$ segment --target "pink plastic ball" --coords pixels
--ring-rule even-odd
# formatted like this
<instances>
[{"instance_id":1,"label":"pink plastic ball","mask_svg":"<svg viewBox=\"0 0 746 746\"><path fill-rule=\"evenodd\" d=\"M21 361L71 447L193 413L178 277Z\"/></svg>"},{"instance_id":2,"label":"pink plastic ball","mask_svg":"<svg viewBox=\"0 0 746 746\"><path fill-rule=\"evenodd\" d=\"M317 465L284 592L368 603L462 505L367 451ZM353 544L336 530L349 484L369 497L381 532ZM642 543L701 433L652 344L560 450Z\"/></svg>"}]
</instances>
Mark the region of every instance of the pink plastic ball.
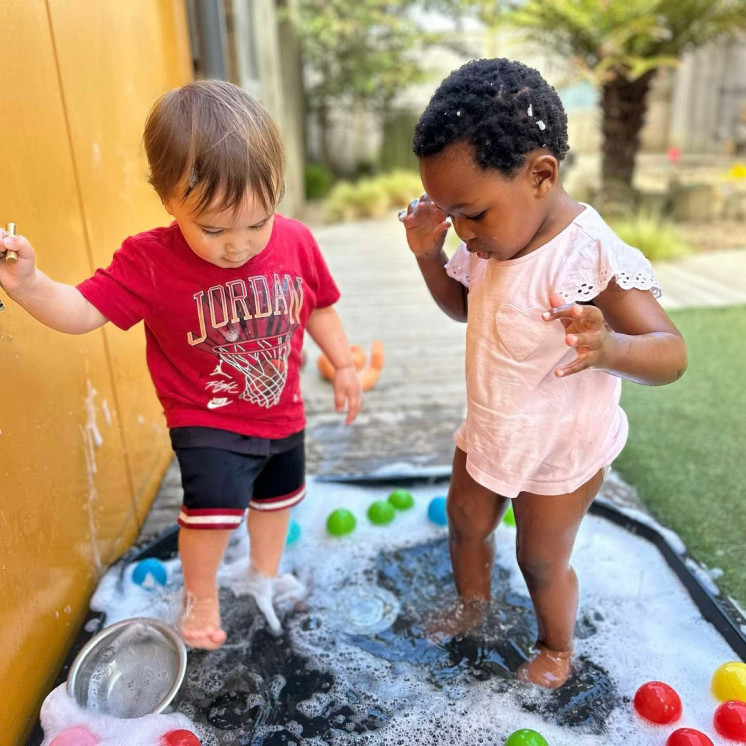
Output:
<instances>
[{"instance_id":1,"label":"pink plastic ball","mask_svg":"<svg viewBox=\"0 0 746 746\"><path fill-rule=\"evenodd\" d=\"M160 742L161 746L201 746L201 742L193 732L183 729L170 731L160 738Z\"/></svg>"},{"instance_id":2,"label":"pink plastic ball","mask_svg":"<svg viewBox=\"0 0 746 746\"><path fill-rule=\"evenodd\" d=\"M99 742L98 738L86 728L82 727L74 727L66 729L58 734L51 742L49 746L97 746Z\"/></svg>"},{"instance_id":3,"label":"pink plastic ball","mask_svg":"<svg viewBox=\"0 0 746 746\"><path fill-rule=\"evenodd\" d=\"M715 728L719 734L728 739L741 743L746 743L746 703L735 700L721 703L715 711L713 722Z\"/></svg>"},{"instance_id":4,"label":"pink plastic ball","mask_svg":"<svg viewBox=\"0 0 746 746\"><path fill-rule=\"evenodd\" d=\"M701 732L690 728L681 728L671 733L666 742L666 746L714 746L712 741L708 736Z\"/></svg>"},{"instance_id":5,"label":"pink plastic ball","mask_svg":"<svg viewBox=\"0 0 746 746\"><path fill-rule=\"evenodd\" d=\"M663 682L657 681L650 681L638 688L634 698L634 706L637 712L642 718L657 724L669 724L678 720L682 713L682 704L679 696L673 688Z\"/></svg>"}]
</instances>

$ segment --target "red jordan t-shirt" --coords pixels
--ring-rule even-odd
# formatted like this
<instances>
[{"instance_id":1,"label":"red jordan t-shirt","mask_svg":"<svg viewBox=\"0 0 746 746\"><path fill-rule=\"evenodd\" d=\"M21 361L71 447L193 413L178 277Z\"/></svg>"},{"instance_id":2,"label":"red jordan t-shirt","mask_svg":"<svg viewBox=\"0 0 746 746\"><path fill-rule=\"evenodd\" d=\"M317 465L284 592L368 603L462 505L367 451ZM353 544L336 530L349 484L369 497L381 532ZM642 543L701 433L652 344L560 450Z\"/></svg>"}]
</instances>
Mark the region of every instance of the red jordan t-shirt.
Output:
<instances>
[{"instance_id":1,"label":"red jordan t-shirt","mask_svg":"<svg viewBox=\"0 0 746 746\"><path fill-rule=\"evenodd\" d=\"M219 268L191 252L176 223L128 238L114 255L110 266L77 286L80 291L106 318L124 330L144 320L148 366L169 427L206 426L266 438L283 438L304 428L305 422L299 375L304 328L312 310L335 303L340 295L313 237L303 224L276 214L270 241L264 250L240 268Z\"/></svg>"}]
</instances>

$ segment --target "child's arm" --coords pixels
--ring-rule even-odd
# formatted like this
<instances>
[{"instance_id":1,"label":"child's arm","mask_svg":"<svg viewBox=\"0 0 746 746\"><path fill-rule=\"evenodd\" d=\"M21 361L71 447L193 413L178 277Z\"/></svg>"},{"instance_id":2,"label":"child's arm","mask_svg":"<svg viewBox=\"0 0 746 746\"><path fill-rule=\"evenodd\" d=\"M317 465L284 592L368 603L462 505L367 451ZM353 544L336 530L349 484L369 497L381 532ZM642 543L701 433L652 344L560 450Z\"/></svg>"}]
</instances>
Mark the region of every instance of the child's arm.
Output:
<instances>
[{"instance_id":1,"label":"child's arm","mask_svg":"<svg viewBox=\"0 0 746 746\"><path fill-rule=\"evenodd\" d=\"M465 322L467 318L467 289L457 280L446 273L445 268L448 258L443 249L445 239L450 223L446 219L446 215L434 205L426 195L422 195L419 200L412 200L407 209L400 214L400 220L404 224L409 247L417 259L418 265L432 296L438 305L447 315L455 320Z\"/></svg>"},{"instance_id":2,"label":"child's arm","mask_svg":"<svg viewBox=\"0 0 746 746\"><path fill-rule=\"evenodd\" d=\"M11 298L39 321L53 329L72 334L82 334L98 328L107 322L107 318L97 309L73 286L54 281L35 267L35 258L32 246L23 236L12 236L3 230L0 234L2 254L11 249L17 253L18 258L16 263L10 264L0 257L0 283Z\"/></svg>"},{"instance_id":3,"label":"child's arm","mask_svg":"<svg viewBox=\"0 0 746 746\"><path fill-rule=\"evenodd\" d=\"M571 304L559 310L564 301L561 296L554 294L549 298L555 312L549 311L544 314L545 321L561 320L566 329L566 343L577 350L578 356L572 363L556 370L555 374L560 377L573 374L590 367L594 367L635 382L648 385L660 385L673 382L682 376L687 366L686 346L681 334L649 290L621 289L613 280L606 289L593 300L593 305Z\"/></svg>"},{"instance_id":4,"label":"child's arm","mask_svg":"<svg viewBox=\"0 0 746 746\"><path fill-rule=\"evenodd\" d=\"M350 346L340 320L333 305L315 309L311 312L306 327L308 332L331 363L335 370L333 382L335 410L343 412L347 402L347 416L344 424L350 424L358 415L362 407L361 385L351 355Z\"/></svg>"}]
</instances>

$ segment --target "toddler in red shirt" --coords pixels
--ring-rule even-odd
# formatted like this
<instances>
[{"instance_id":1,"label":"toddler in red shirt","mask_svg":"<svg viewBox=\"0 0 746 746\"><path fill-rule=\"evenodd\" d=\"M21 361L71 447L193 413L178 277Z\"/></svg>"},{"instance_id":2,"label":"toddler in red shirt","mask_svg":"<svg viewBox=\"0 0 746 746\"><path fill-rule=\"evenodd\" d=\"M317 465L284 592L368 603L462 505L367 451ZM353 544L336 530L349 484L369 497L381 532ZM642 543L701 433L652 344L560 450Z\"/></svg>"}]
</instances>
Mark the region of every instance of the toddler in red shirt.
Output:
<instances>
[{"instance_id":1,"label":"toddler in red shirt","mask_svg":"<svg viewBox=\"0 0 746 746\"><path fill-rule=\"evenodd\" d=\"M108 266L75 287L52 280L36 267L33 247L26 238L0 231L0 257L8 251L17 252L17 263L0 261L0 282L10 297L46 326L75 335L93 330L110 321L124 330L144 320L148 367L165 415L182 474L184 502L179 518L179 548L186 592L180 626L185 643L197 648L214 649L224 644L227 635L221 627L216 575L231 534L246 513L250 540L250 587L273 632L281 629L272 601L304 590L292 575L277 576L288 527L290 508L304 498L304 415L299 376L304 329L308 331L334 366L334 405L351 423L363 403L348 341L333 305L340 295L312 235L304 225L275 213L283 191L285 159L281 134L275 122L254 98L229 82L195 81L164 95L155 104L145 125L144 139L152 184L174 223L127 238Z\"/></svg>"}]
</instances>

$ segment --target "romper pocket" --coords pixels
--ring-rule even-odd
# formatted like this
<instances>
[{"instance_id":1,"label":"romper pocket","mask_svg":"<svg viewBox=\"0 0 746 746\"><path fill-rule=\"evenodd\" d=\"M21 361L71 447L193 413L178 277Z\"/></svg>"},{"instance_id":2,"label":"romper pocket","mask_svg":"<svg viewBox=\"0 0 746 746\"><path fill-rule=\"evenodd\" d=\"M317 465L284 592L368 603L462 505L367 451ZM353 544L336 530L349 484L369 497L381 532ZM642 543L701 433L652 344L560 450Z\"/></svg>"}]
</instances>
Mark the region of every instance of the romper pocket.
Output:
<instances>
[{"instance_id":1,"label":"romper pocket","mask_svg":"<svg viewBox=\"0 0 746 746\"><path fill-rule=\"evenodd\" d=\"M521 310L510 304L503 304L498 309L495 316L497 331L505 347L515 360L524 361L540 347L551 330L550 324L541 319L545 309L537 307Z\"/></svg>"}]
</instances>

